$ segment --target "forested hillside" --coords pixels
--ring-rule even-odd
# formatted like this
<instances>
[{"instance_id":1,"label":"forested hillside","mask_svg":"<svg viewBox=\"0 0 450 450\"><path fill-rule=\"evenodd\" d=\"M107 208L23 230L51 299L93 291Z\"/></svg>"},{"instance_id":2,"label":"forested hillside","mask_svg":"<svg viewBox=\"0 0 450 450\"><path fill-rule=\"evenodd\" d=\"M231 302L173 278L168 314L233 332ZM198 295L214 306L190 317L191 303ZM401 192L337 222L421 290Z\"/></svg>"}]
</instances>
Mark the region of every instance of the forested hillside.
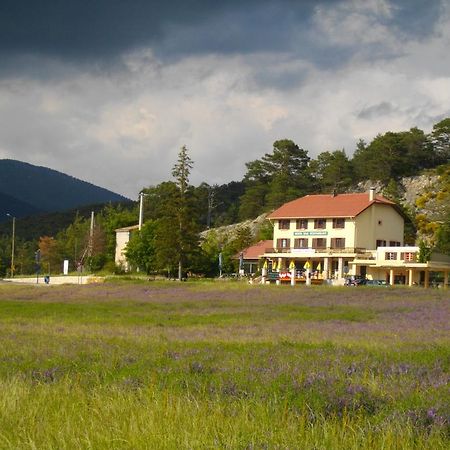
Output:
<instances>
[{"instance_id":1,"label":"forested hillside","mask_svg":"<svg viewBox=\"0 0 450 450\"><path fill-rule=\"evenodd\" d=\"M23 217L38 212L66 211L84 205L112 202L128 201L125 197L105 189L48 168L36 166L16 160L2 159L0 163L0 180L1 208L17 217ZM0 214L0 222L4 220L4 214Z\"/></svg>"},{"instance_id":2,"label":"forested hillside","mask_svg":"<svg viewBox=\"0 0 450 450\"><path fill-rule=\"evenodd\" d=\"M21 217L36 214L40 212L39 209L26 202L24 202L4 193L0 192L0 217L2 218L0 221L0 225L3 220L6 220L7 214L16 217Z\"/></svg>"},{"instance_id":3,"label":"forested hillside","mask_svg":"<svg viewBox=\"0 0 450 450\"><path fill-rule=\"evenodd\" d=\"M173 178L154 186L145 187L144 215L145 223L141 233L135 233L128 247L128 259L133 265L149 273L156 272L174 275L181 265L185 271L207 275L217 275L217 257L222 252L224 272L235 270L233 257L238 251L257 240L271 238L270 224L251 228L247 223L236 227L232 234L216 233L213 228L253 219L279 206L285 202L306 194L364 190L375 184L380 192L400 204L407 218L405 242L422 245L450 254L450 117L437 123L429 134L415 128L405 131L379 134L370 142L359 141L351 158L344 149L325 150L315 158L311 158L308 151L289 139L275 141L272 148L259 159L246 163L247 170L243 179L218 186L205 183L195 186L189 184L189 174L195 167L184 147L186 167L179 168L180 160L174 165ZM16 271L25 273L33 268L33 251L39 247L45 264L59 269L62 259L70 259L73 268L87 247L89 224L88 215L74 215L70 224L57 217L53 219L54 226L41 230L32 223L38 219L29 218L26 227L18 220ZM97 211L91 258L86 263L93 270L105 269L114 270L115 228L136 224L138 220L138 206L134 203L132 208L110 205ZM10 260L10 231L4 227L0 243L0 273L5 273ZM24 230L34 229L40 231L31 238ZM212 228L211 232L202 235L200 240L200 232ZM420 184L422 179L433 181Z\"/></svg>"}]
</instances>

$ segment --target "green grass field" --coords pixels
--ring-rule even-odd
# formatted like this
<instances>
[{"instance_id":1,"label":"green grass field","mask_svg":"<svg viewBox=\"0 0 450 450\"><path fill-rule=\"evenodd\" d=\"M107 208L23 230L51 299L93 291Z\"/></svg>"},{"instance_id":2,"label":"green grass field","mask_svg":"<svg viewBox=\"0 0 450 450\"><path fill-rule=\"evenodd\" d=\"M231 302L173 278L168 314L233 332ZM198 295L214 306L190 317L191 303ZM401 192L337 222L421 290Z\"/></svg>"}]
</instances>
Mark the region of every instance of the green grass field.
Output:
<instances>
[{"instance_id":1,"label":"green grass field","mask_svg":"<svg viewBox=\"0 0 450 450\"><path fill-rule=\"evenodd\" d=\"M449 291L400 288L351 288L250 286L238 283L112 282L101 285L75 286L0 286L0 449L167 449L186 448L274 449L446 449L450 447L450 378Z\"/></svg>"}]
</instances>

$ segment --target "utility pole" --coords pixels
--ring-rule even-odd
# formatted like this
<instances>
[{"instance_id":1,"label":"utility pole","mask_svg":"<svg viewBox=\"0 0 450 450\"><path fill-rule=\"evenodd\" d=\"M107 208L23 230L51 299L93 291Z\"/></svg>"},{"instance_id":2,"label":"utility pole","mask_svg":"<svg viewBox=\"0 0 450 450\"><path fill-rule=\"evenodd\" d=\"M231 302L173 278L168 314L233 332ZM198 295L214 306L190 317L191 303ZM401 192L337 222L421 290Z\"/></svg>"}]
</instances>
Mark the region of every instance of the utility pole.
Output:
<instances>
[{"instance_id":1,"label":"utility pole","mask_svg":"<svg viewBox=\"0 0 450 450\"><path fill-rule=\"evenodd\" d=\"M139 233L142 229L143 223L144 201L144 196L146 195L142 190L139 194L139 218L138 227ZM140 268L138 267L136 267L136 271L139 272L140 272Z\"/></svg>"},{"instance_id":2,"label":"utility pole","mask_svg":"<svg viewBox=\"0 0 450 450\"><path fill-rule=\"evenodd\" d=\"M12 234L11 253L11 265L10 269L11 273L11 278L15 277L14 276L14 264L15 244L15 220L16 220L15 216L10 215L12 214L6 213L7 216L12 218Z\"/></svg>"},{"instance_id":3,"label":"utility pole","mask_svg":"<svg viewBox=\"0 0 450 450\"><path fill-rule=\"evenodd\" d=\"M94 228L94 211L91 212L91 217L90 230L89 237L88 252L88 256L89 258L92 257L93 250L93 246Z\"/></svg>"},{"instance_id":4,"label":"utility pole","mask_svg":"<svg viewBox=\"0 0 450 450\"><path fill-rule=\"evenodd\" d=\"M140 203L139 210L139 231L141 231L143 223L143 201L145 194L145 193L141 191L139 194Z\"/></svg>"},{"instance_id":5,"label":"utility pole","mask_svg":"<svg viewBox=\"0 0 450 450\"><path fill-rule=\"evenodd\" d=\"M40 265L41 257L41 253L40 249L37 249L35 253L35 260L36 278L36 282L38 285L39 281Z\"/></svg>"}]
</instances>

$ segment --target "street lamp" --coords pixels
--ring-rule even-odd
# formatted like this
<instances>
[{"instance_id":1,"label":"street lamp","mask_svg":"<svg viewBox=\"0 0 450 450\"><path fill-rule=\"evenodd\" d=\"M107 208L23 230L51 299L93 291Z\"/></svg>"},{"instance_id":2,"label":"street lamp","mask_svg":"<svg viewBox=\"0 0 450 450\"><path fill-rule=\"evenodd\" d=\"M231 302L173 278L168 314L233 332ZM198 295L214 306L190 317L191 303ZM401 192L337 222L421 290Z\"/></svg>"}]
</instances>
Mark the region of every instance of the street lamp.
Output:
<instances>
[{"instance_id":1,"label":"street lamp","mask_svg":"<svg viewBox=\"0 0 450 450\"><path fill-rule=\"evenodd\" d=\"M7 216L12 218L12 235L11 254L11 278L15 277L14 276L14 263L15 243L15 222L16 218L10 214L8 213L6 213Z\"/></svg>"}]
</instances>

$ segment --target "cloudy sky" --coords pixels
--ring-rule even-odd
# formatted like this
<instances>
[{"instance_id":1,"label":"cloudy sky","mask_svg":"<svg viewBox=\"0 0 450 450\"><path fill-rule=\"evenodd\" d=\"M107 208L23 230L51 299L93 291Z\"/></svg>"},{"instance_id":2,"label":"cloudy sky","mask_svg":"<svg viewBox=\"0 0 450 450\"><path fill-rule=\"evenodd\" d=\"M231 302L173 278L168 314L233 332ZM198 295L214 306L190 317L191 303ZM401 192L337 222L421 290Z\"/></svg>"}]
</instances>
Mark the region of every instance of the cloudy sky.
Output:
<instances>
[{"instance_id":1,"label":"cloudy sky","mask_svg":"<svg viewBox=\"0 0 450 450\"><path fill-rule=\"evenodd\" d=\"M0 158L11 158L53 168L135 199L140 189L168 179L180 147L185 143L195 163L191 182L223 183L243 178L245 163L271 151L273 141L289 137L315 157L322 151L344 148L351 155L359 138L370 141L378 132L406 130L416 125L428 132L434 123L450 115L450 0L228 0L221 2L202 0L39 0L1 0L0 11Z\"/></svg>"}]
</instances>

